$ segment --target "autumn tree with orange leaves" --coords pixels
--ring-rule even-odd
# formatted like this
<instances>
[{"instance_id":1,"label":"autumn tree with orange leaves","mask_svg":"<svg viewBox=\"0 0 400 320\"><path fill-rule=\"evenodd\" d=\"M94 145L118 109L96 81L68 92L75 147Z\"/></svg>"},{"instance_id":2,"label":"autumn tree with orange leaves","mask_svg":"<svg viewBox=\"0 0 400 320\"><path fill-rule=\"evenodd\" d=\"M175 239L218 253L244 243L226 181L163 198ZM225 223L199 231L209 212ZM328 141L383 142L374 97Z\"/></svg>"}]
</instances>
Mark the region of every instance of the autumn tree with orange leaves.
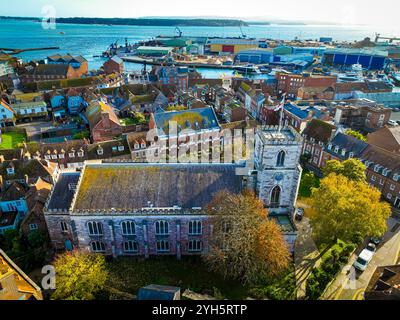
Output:
<instances>
[{"instance_id":1,"label":"autumn tree with orange leaves","mask_svg":"<svg viewBox=\"0 0 400 320\"><path fill-rule=\"evenodd\" d=\"M210 251L203 257L212 270L218 272L227 278L239 280L245 284L254 284L261 280L278 275L288 268L290 259L290 254L280 227L276 222L268 218L268 212L264 207L263 202L252 193L248 192L236 195L223 191L216 195L208 207L208 212L213 226L213 230L210 242Z\"/></svg>"}]
</instances>

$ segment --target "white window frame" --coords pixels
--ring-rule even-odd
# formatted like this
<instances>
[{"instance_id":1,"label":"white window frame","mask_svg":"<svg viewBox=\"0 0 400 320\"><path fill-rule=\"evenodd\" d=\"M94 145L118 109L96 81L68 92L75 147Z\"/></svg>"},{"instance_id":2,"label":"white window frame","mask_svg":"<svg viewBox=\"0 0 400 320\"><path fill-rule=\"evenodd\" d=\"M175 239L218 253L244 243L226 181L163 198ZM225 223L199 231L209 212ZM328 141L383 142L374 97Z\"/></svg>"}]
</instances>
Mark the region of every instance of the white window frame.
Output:
<instances>
[{"instance_id":1,"label":"white window frame","mask_svg":"<svg viewBox=\"0 0 400 320\"><path fill-rule=\"evenodd\" d=\"M200 220L190 220L188 224L188 235L202 235L202 228L203 230L202 221Z\"/></svg>"},{"instance_id":2,"label":"white window frame","mask_svg":"<svg viewBox=\"0 0 400 320\"><path fill-rule=\"evenodd\" d=\"M103 226L102 222L98 221L88 221L87 223L87 227L89 235L92 236L103 236L104 234Z\"/></svg>"},{"instance_id":3,"label":"white window frame","mask_svg":"<svg viewBox=\"0 0 400 320\"><path fill-rule=\"evenodd\" d=\"M103 241L95 240L96 241L91 241L90 244L91 251L95 253L105 253L106 251L106 246L104 242Z\"/></svg>"},{"instance_id":4,"label":"white window frame","mask_svg":"<svg viewBox=\"0 0 400 320\"><path fill-rule=\"evenodd\" d=\"M139 245L137 241L133 240L127 240L123 242L122 247L124 253L137 253L139 250Z\"/></svg>"},{"instance_id":5,"label":"white window frame","mask_svg":"<svg viewBox=\"0 0 400 320\"><path fill-rule=\"evenodd\" d=\"M33 224L29 224L29 228L31 231L34 230L38 230L39 228L37 224L35 223L31 223Z\"/></svg>"},{"instance_id":6,"label":"white window frame","mask_svg":"<svg viewBox=\"0 0 400 320\"><path fill-rule=\"evenodd\" d=\"M130 220L124 220L126 221L122 221L120 225L121 229L121 231L122 235L127 236L136 235L136 224L134 221Z\"/></svg>"},{"instance_id":7,"label":"white window frame","mask_svg":"<svg viewBox=\"0 0 400 320\"><path fill-rule=\"evenodd\" d=\"M155 235L160 236L169 235L169 222L165 220L157 220L154 225L155 231Z\"/></svg>"},{"instance_id":8,"label":"white window frame","mask_svg":"<svg viewBox=\"0 0 400 320\"><path fill-rule=\"evenodd\" d=\"M195 239L191 239L193 240L189 240L188 245L188 252L192 253L201 252L202 252L203 248L203 244L201 240Z\"/></svg>"},{"instance_id":9,"label":"white window frame","mask_svg":"<svg viewBox=\"0 0 400 320\"><path fill-rule=\"evenodd\" d=\"M166 253L170 252L170 242L167 240L157 240L156 243L156 249L157 253Z\"/></svg>"}]
</instances>

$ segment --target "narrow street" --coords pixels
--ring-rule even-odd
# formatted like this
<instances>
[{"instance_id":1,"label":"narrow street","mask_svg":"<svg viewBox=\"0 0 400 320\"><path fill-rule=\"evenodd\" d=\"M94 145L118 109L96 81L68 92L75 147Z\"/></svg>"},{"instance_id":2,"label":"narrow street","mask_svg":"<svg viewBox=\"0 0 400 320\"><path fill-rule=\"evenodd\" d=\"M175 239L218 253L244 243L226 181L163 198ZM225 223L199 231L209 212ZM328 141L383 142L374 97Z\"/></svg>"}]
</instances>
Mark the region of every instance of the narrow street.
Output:
<instances>
[{"instance_id":1,"label":"narrow street","mask_svg":"<svg viewBox=\"0 0 400 320\"><path fill-rule=\"evenodd\" d=\"M400 219L392 217L388 219L388 230L384 237L383 243L378 248L375 254L367 268L363 273L355 270L352 266L358 255L365 247L366 243L357 249L355 253L351 256L349 262L342 270L342 271L324 293L321 298L323 300L362 300L364 292L377 266L391 265L396 264L399 258L400 242Z\"/></svg>"}]
</instances>

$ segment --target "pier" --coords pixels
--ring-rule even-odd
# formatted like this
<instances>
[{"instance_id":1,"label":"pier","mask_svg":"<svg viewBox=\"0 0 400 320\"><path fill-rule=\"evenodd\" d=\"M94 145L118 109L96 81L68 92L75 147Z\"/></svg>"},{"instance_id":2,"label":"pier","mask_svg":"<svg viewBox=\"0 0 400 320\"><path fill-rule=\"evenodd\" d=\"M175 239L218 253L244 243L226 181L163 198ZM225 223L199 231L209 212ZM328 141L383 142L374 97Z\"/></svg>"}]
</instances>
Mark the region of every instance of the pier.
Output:
<instances>
[{"instance_id":1,"label":"pier","mask_svg":"<svg viewBox=\"0 0 400 320\"><path fill-rule=\"evenodd\" d=\"M22 49L4 48L0 48L0 51L3 51L9 54L18 54L23 52L32 51L36 51L53 50L58 50L61 48L57 47L46 47L42 48L28 48Z\"/></svg>"}]
</instances>

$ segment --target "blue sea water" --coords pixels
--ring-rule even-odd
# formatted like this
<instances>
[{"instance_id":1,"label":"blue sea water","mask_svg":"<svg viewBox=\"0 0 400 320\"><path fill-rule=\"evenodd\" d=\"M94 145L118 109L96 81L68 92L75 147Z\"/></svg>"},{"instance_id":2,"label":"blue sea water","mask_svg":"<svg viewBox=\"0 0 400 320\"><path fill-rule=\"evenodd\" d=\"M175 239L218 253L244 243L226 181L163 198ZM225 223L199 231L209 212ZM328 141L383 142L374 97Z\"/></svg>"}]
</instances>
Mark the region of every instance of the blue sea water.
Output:
<instances>
[{"instance_id":1,"label":"blue sea water","mask_svg":"<svg viewBox=\"0 0 400 320\"><path fill-rule=\"evenodd\" d=\"M118 40L121 45L126 37L130 43L162 35L174 36L174 27L130 26L79 25L69 24L57 24L55 29L43 29L40 22L10 20L0 20L0 48L24 48L47 47L59 47L61 50L24 52L16 56L25 60L42 59L49 55L59 53L65 54L82 55L89 61L89 68L94 69L100 67L105 59L97 57L113 42ZM252 25L242 29L248 37L261 37L288 40L298 37L302 39L317 39L323 36L333 37L336 41L351 41L360 40L366 37L374 38L376 32L391 36L395 35L396 30L377 30L364 26L354 26L348 27L342 26L300 25L270 25L266 26ZM236 27L181 27L184 36L241 36L240 29ZM209 76L217 77L219 71L207 70L201 70ZM129 69L140 69L141 65L129 64Z\"/></svg>"}]
</instances>

